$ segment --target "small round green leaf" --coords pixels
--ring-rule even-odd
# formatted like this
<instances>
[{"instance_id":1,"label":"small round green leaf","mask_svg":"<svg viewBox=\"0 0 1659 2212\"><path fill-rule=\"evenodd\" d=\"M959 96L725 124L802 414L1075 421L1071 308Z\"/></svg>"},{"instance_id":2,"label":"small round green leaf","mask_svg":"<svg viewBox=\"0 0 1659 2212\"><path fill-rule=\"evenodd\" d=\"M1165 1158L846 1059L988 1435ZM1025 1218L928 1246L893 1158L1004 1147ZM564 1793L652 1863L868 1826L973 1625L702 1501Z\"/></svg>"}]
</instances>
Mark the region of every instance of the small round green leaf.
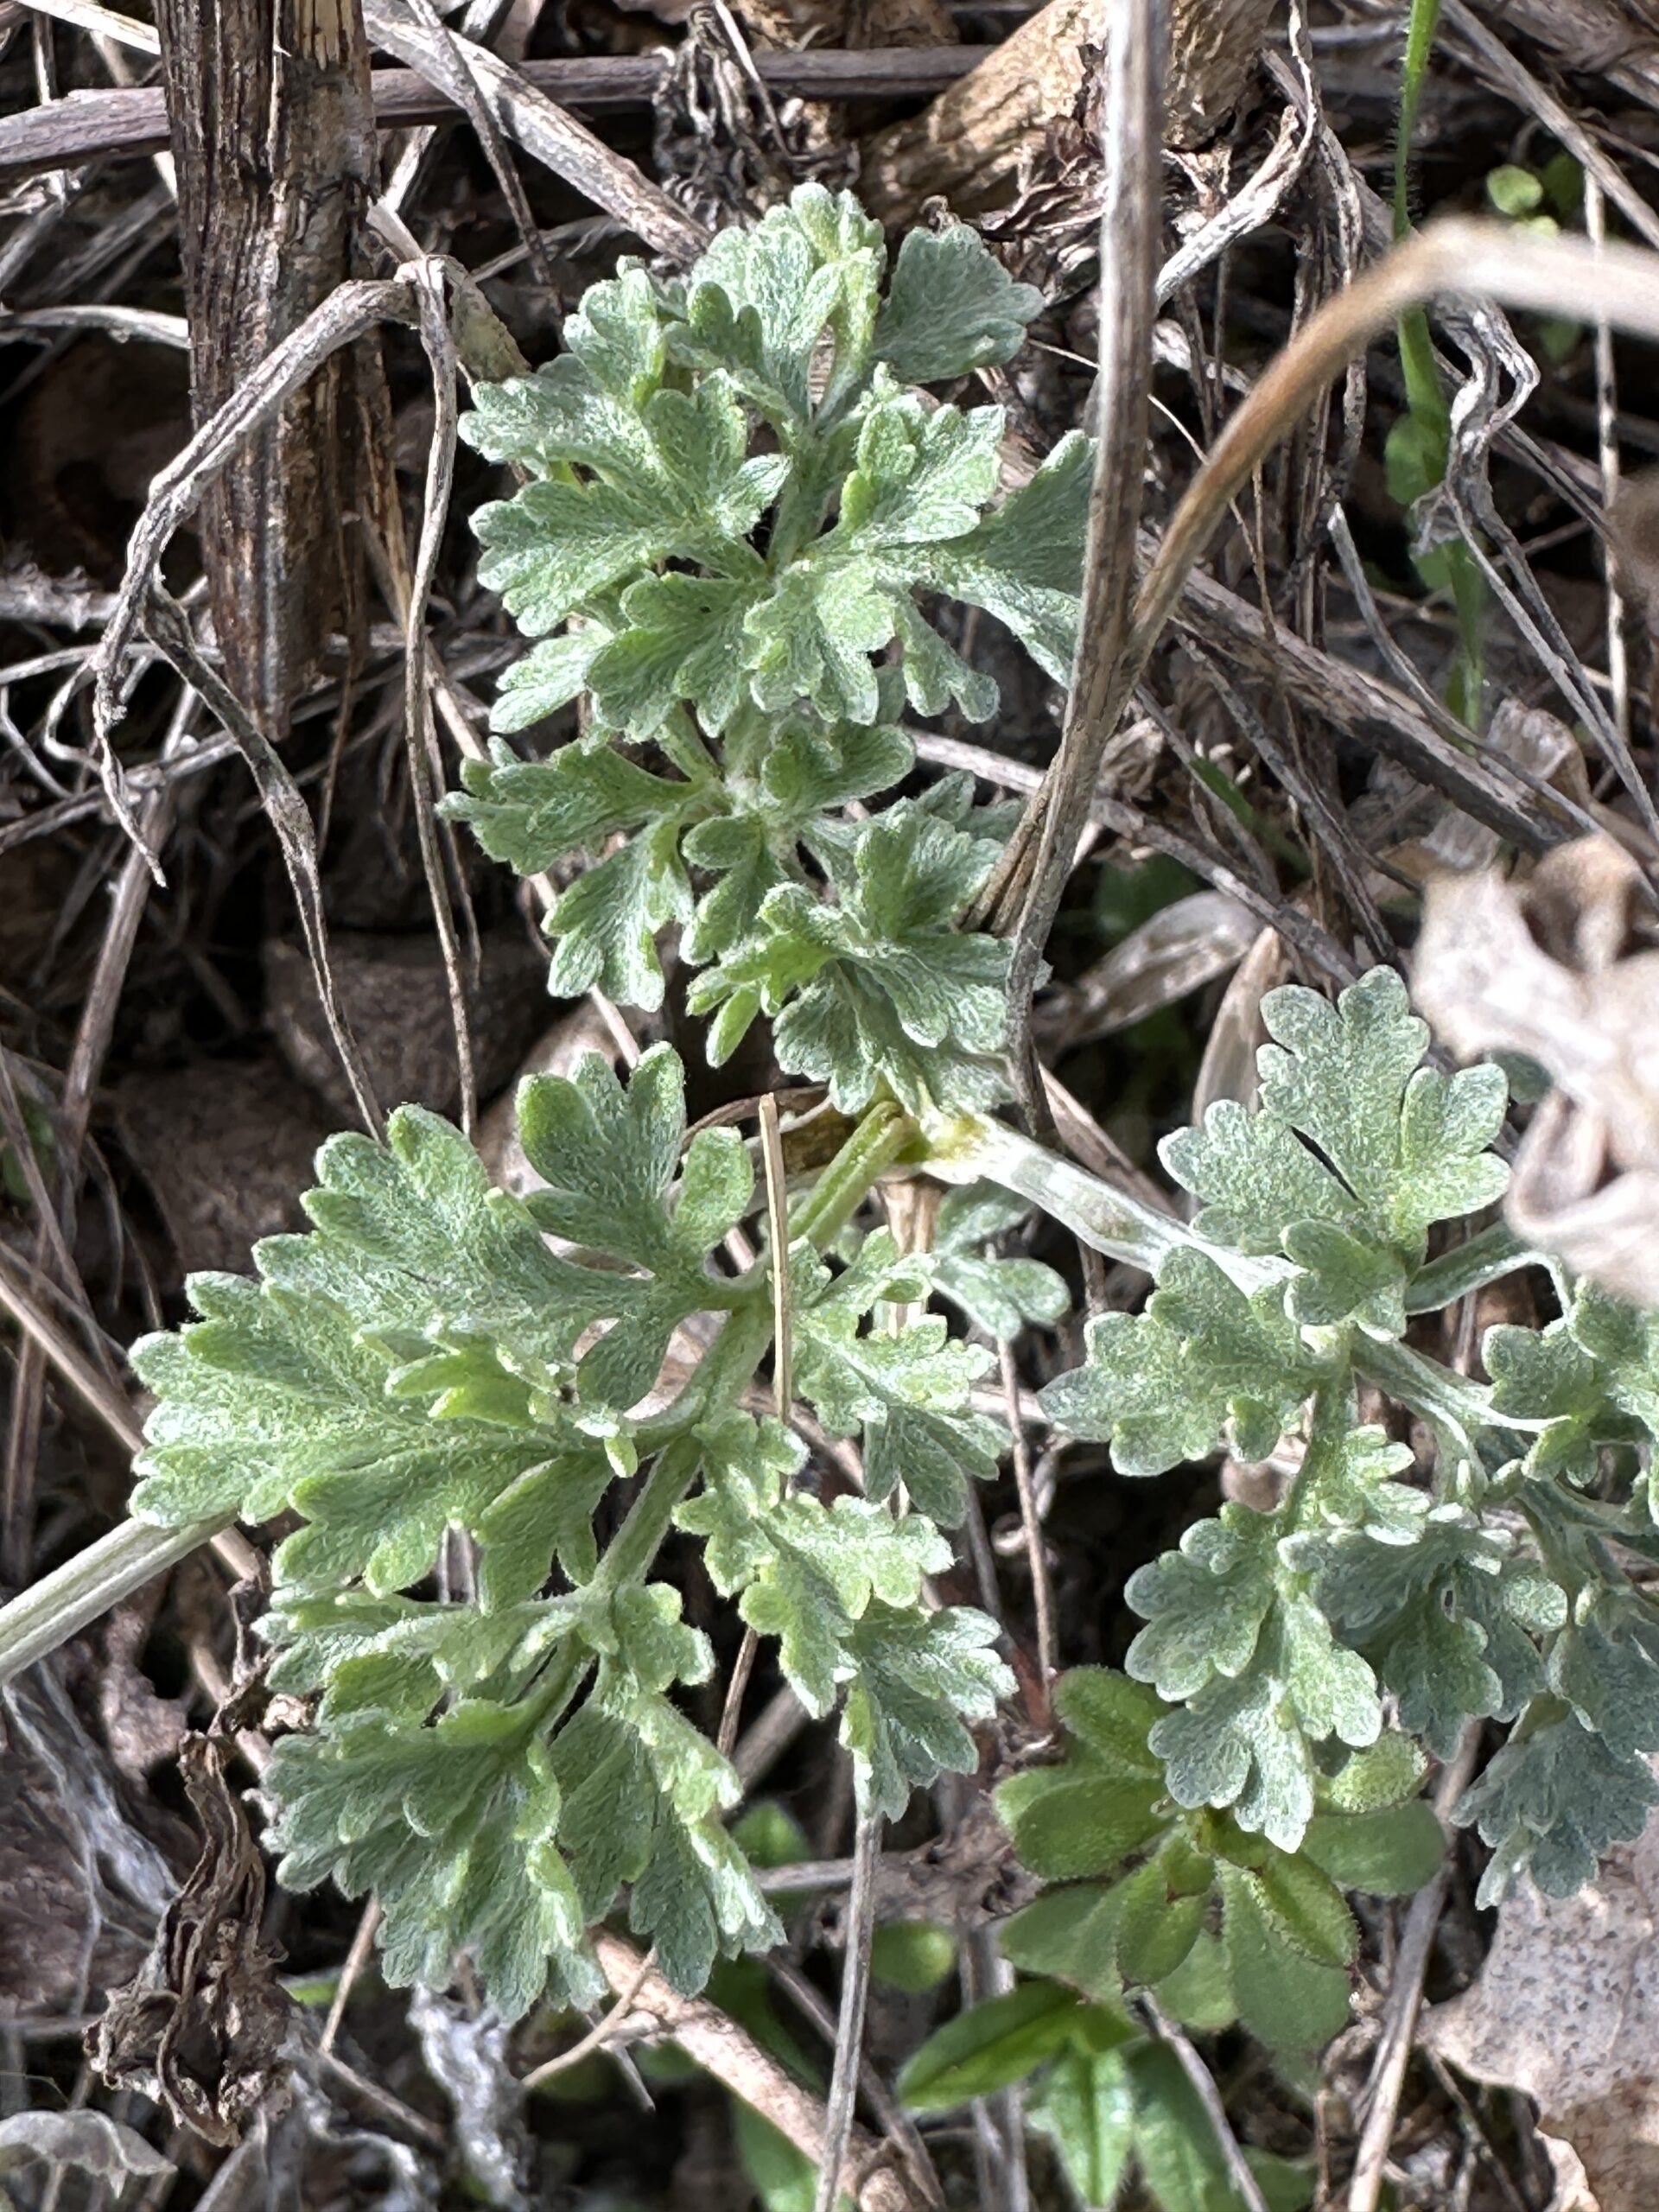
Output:
<instances>
[{"instance_id":1,"label":"small round green leaf","mask_svg":"<svg viewBox=\"0 0 1659 2212\"><path fill-rule=\"evenodd\" d=\"M1315 1815L1304 1842L1302 1853L1344 1888L1378 1896L1402 1896L1415 1891L1433 1878L1444 1861L1446 1840L1440 1821L1428 1804L1419 1800L1367 1814Z\"/></svg>"}]
</instances>

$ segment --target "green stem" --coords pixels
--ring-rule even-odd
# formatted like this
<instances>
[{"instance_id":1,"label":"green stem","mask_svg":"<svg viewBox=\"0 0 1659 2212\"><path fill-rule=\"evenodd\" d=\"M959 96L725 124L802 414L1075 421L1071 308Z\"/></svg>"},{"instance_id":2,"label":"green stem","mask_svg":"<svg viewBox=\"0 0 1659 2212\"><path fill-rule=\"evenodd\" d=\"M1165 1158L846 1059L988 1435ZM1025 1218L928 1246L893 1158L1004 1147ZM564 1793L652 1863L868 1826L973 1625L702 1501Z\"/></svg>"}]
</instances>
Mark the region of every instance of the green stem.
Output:
<instances>
[{"instance_id":1,"label":"green stem","mask_svg":"<svg viewBox=\"0 0 1659 2212\"><path fill-rule=\"evenodd\" d=\"M1500 1220L1420 1270L1408 1287L1406 1296L1406 1312L1414 1315L1440 1309L1523 1266L1542 1263L1541 1256Z\"/></svg>"},{"instance_id":2,"label":"green stem","mask_svg":"<svg viewBox=\"0 0 1659 2212\"><path fill-rule=\"evenodd\" d=\"M1393 219L1395 239L1405 239L1412 231L1409 188L1412 147L1441 13L1441 0L1411 0L1403 60L1395 151ZM1434 481L1444 481L1450 450L1450 411L1434 354L1427 318L1422 308L1414 308L1400 318L1398 340L1409 411L1428 440ZM1473 728L1478 728L1484 642L1484 580L1469 546L1459 541L1446 545L1446 573L1459 622L1463 664L1459 673L1461 717Z\"/></svg>"},{"instance_id":3,"label":"green stem","mask_svg":"<svg viewBox=\"0 0 1659 2212\"><path fill-rule=\"evenodd\" d=\"M641 1459L676 1443L710 1413L738 1402L772 1339L772 1308L766 1278L760 1277L733 1308L715 1342L672 1402L663 1413L639 1422L632 1433Z\"/></svg>"},{"instance_id":4,"label":"green stem","mask_svg":"<svg viewBox=\"0 0 1659 2212\"><path fill-rule=\"evenodd\" d=\"M1459 1454L1478 1465L1475 1439L1480 1432L1496 1427L1531 1433L1543 1428L1545 1422L1492 1414L1491 1386L1475 1383L1435 1360L1396 1340L1377 1338L1357 1329L1352 1335L1352 1355L1357 1370L1387 1395L1430 1422Z\"/></svg>"},{"instance_id":5,"label":"green stem","mask_svg":"<svg viewBox=\"0 0 1659 2212\"><path fill-rule=\"evenodd\" d=\"M662 1448L588 1588L609 1594L647 1573L671 1524L673 1514L696 1478L702 1459L702 1443L691 1431L708 1414L738 1402L772 1339L772 1320L770 1302L759 1298L731 1314L715 1343L671 1408L654 1422L641 1424L636 1435L646 1451L659 1438Z\"/></svg>"},{"instance_id":6,"label":"green stem","mask_svg":"<svg viewBox=\"0 0 1659 2212\"><path fill-rule=\"evenodd\" d=\"M677 711L669 716L658 731L656 741L666 757L692 785L700 788L722 785L721 767L688 715Z\"/></svg>"},{"instance_id":7,"label":"green stem","mask_svg":"<svg viewBox=\"0 0 1659 2212\"><path fill-rule=\"evenodd\" d=\"M695 1478L701 1459L700 1446L692 1435L683 1432L659 1453L584 1594L603 1602L628 1583L644 1578L671 1527L672 1514ZM514 1710L521 1739L547 1732L570 1701L594 1660L592 1649L576 1637L569 1637L555 1653L543 1676L519 1700Z\"/></svg>"},{"instance_id":8,"label":"green stem","mask_svg":"<svg viewBox=\"0 0 1659 2212\"><path fill-rule=\"evenodd\" d=\"M736 1402L771 1340L771 1309L758 1302L731 1315L713 1347L669 1410L637 1433L647 1450L653 1437L662 1438L662 1447L586 1591L603 1600L647 1574L672 1524L673 1514L695 1480L702 1461L702 1443L690 1431L709 1409ZM592 1653L574 1639L560 1648L543 1678L518 1707L524 1735L545 1732L569 1704L592 1662Z\"/></svg>"},{"instance_id":9,"label":"green stem","mask_svg":"<svg viewBox=\"0 0 1659 2212\"><path fill-rule=\"evenodd\" d=\"M672 1523L672 1516L696 1478L701 1461L701 1446L694 1435L683 1434L659 1453L588 1589L592 1592L608 1597L648 1573Z\"/></svg>"},{"instance_id":10,"label":"green stem","mask_svg":"<svg viewBox=\"0 0 1659 2212\"><path fill-rule=\"evenodd\" d=\"M1213 761L1194 753L1190 762L1192 772L1235 817L1245 830L1300 876L1305 878L1311 873L1307 855L1300 844L1279 828L1278 824L1250 804L1236 783Z\"/></svg>"},{"instance_id":11,"label":"green stem","mask_svg":"<svg viewBox=\"0 0 1659 2212\"><path fill-rule=\"evenodd\" d=\"M802 1204L791 1225L793 1234L821 1248L833 1241L882 1173L897 1162L917 1137L917 1127L894 1101L886 1100L871 1104L842 1147L821 1173L810 1194Z\"/></svg>"},{"instance_id":12,"label":"green stem","mask_svg":"<svg viewBox=\"0 0 1659 2212\"><path fill-rule=\"evenodd\" d=\"M545 1674L514 1707L520 1743L548 1732L569 1703L594 1662L594 1654L585 1644L570 1637L559 1647Z\"/></svg>"},{"instance_id":13,"label":"green stem","mask_svg":"<svg viewBox=\"0 0 1659 2212\"><path fill-rule=\"evenodd\" d=\"M1441 12L1441 0L1411 0L1402 67L1395 168L1394 227L1396 239L1408 237L1412 227L1409 202L1411 150Z\"/></svg>"},{"instance_id":14,"label":"green stem","mask_svg":"<svg viewBox=\"0 0 1659 2212\"><path fill-rule=\"evenodd\" d=\"M175 1529L162 1528L135 1520L127 1520L0 1609L0 1685L71 1638L91 1622L230 1526L232 1516Z\"/></svg>"},{"instance_id":15,"label":"green stem","mask_svg":"<svg viewBox=\"0 0 1659 2212\"><path fill-rule=\"evenodd\" d=\"M1303 1529L1319 1503L1320 1478L1327 1452L1339 1465L1345 1443L1357 1424L1357 1407L1352 1369L1345 1358L1339 1369L1316 1388L1310 1408L1307 1427L1307 1446L1300 1469L1290 1487L1286 1501L1287 1529L1294 1531Z\"/></svg>"}]
</instances>

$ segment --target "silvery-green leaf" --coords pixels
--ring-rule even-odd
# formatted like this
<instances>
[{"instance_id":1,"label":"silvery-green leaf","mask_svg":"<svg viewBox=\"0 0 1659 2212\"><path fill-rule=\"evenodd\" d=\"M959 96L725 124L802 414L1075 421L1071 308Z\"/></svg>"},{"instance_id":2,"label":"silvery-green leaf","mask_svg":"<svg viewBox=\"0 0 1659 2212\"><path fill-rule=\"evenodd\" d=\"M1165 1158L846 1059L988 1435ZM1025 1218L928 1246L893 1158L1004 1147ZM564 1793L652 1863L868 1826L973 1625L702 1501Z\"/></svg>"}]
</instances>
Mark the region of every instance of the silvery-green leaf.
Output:
<instances>
[{"instance_id":1,"label":"silvery-green leaf","mask_svg":"<svg viewBox=\"0 0 1659 2212\"><path fill-rule=\"evenodd\" d=\"M1259 1054L1263 1109L1310 1140L1337 1170L1372 1230L1417 1265L1428 1227L1435 1221L1478 1210L1503 1195L1508 1170L1487 1148L1502 1125L1508 1090L1500 1070L1485 1065L1449 1077L1419 1065L1429 1041L1426 1026L1410 1013L1405 986L1393 969L1378 967L1342 994L1336 1007L1312 991L1292 986L1270 993L1263 1002L1262 1017L1274 1041Z\"/></svg>"},{"instance_id":2,"label":"silvery-green leaf","mask_svg":"<svg viewBox=\"0 0 1659 2212\"><path fill-rule=\"evenodd\" d=\"M997 849L917 810L897 807L855 833L836 868L844 890L838 907L826 906L803 887L785 886L766 898L749 943L693 983L690 1003L700 1013L735 1001L776 1016L773 1044L786 1071L825 1081L842 1111L858 1111L882 1080L907 1104L964 1105L997 1094L997 1075L988 1065L1003 1045L1007 944L954 927L956 916L988 872ZM721 1057L735 1044L736 1035L721 1036Z\"/></svg>"},{"instance_id":3,"label":"silvery-green leaf","mask_svg":"<svg viewBox=\"0 0 1659 2212\"><path fill-rule=\"evenodd\" d=\"M1029 1206L988 1185L948 1191L940 1205L934 1234L933 1283L938 1294L960 1309L973 1322L997 1338L1011 1342L1027 1323L1053 1324L1066 1312L1071 1297L1063 1276L1042 1263L1025 1257L1001 1255L991 1241L1030 1218Z\"/></svg>"},{"instance_id":4,"label":"silvery-green leaf","mask_svg":"<svg viewBox=\"0 0 1659 2212\"><path fill-rule=\"evenodd\" d=\"M965 1478L994 1479L1002 1441L996 1424L971 1408L969 1392L990 1363L983 1351L949 1337L942 1319L927 1314L895 1334L878 1324L860 1326L874 1301L889 1289L874 1271L885 1254L899 1258L886 1231L868 1239L860 1268L817 1293L805 1286L795 1314L796 1384L832 1436L861 1436L867 1491L874 1499L885 1500L901 1484L920 1511L950 1526L960 1521L966 1506Z\"/></svg>"},{"instance_id":5,"label":"silvery-green leaf","mask_svg":"<svg viewBox=\"0 0 1659 2212\"><path fill-rule=\"evenodd\" d=\"M873 1603L855 1629L852 1649L857 1670L843 1709L840 1738L852 1755L860 1810L897 1820L907 1807L912 1788L925 1786L943 1772L972 1772L979 1755L965 1722L989 1718L1000 1699L1013 1693L1014 1677L992 1649L997 1632L994 1622L970 1608L955 1607L921 1616Z\"/></svg>"},{"instance_id":6,"label":"silvery-green leaf","mask_svg":"<svg viewBox=\"0 0 1659 2212\"><path fill-rule=\"evenodd\" d=\"M1659 1796L1659 1789L1643 1758L1615 1754L1602 1738L1586 1730L1570 1714L1552 1718L1545 1706L1534 1726L1517 1730L1460 1801L1453 1815L1462 1825L1473 1825L1495 1853L1479 1886L1478 1901L1484 1907L1497 1904L1522 1874L1528 1872L1547 1897L1570 1897L1593 1878L1599 1857L1613 1844L1639 1836Z\"/></svg>"},{"instance_id":7,"label":"silvery-green leaf","mask_svg":"<svg viewBox=\"0 0 1659 2212\"><path fill-rule=\"evenodd\" d=\"M899 1609L916 1605L924 1577L950 1565L950 1548L930 1522L917 1513L897 1517L870 1500L841 1497L829 1509L810 1493L785 1491L783 1480L799 1463L782 1433L733 1414L708 1432L703 1492L678 1510L678 1525L705 1538L705 1560L721 1595L738 1595L742 1618L760 1634L778 1638L783 1671L810 1712L821 1716L831 1708L842 1687L857 1676L852 1630L874 1599Z\"/></svg>"},{"instance_id":8,"label":"silvery-green leaf","mask_svg":"<svg viewBox=\"0 0 1659 2212\"><path fill-rule=\"evenodd\" d=\"M1062 441L1030 480L962 536L930 547L920 580L993 614L1007 626L1054 682L1068 683L1075 646L1092 461L1090 443L1075 432Z\"/></svg>"},{"instance_id":9,"label":"silvery-green leaf","mask_svg":"<svg viewBox=\"0 0 1659 2212\"><path fill-rule=\"evenodd\" d=\"M875 329L874 351L902 384L930 384L1010 359L1025 340L1026 326L1043 309L1043 296L1035 288L1014 283L973 229L953 222L940 231L916 229L907 232L900 246Z\"/></svg>"},{"instance_id":10,"label":"silvery-green leaf","mask_svg":"<svg viewBox=\"0 0 1659 2212\"><path fill-rule=\"evenodd\" d=\"M1052 1419L1074 1435L1112 1442L1115 1465L1126 1475L1154 1475L1211 1453L1230 1432L1242 1457L1266 1457L1319 1378L1320 1367L1284 1313L1282 1292L1274 1287L1249 1298L1202 1252L1176 1251L1143 1314L1106 1313L1089 1324L1085 1364L1050 1383L1041 1395Z\"/></svg>"},{"instance_id":11,"label":"silvery-green leaf","mask_svg":"<svg viewBox=\"0 0 1659 2212\"><path fill-rule=\"evenodd\" d=\"M467 821L486 851L524 875L539 874L580 849L594 849L615 833L683 814L697 796L690 786L649 773L602 741L573 741L540 760L521 760L504 743L493 746L490 760L463 764L464 794L446 799L443 811L452 818Z\"/></svg>"}]
</instances>

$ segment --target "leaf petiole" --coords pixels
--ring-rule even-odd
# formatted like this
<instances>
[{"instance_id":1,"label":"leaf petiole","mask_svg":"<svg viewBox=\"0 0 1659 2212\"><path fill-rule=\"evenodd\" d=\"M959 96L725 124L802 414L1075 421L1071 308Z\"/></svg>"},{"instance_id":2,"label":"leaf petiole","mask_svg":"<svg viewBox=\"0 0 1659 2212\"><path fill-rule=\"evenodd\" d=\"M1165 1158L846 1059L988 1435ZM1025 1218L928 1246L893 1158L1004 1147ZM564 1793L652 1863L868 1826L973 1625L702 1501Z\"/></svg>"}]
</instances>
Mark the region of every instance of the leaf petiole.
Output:
<instances>
[{"instance_id":1,"label":"leaf petiole","mask_svg":"<svg viewBox=\"0 0 1659 2212\"><path fill-rule=\"evenodd\" d=\"M1172 1214L1154 1209L998 1121L987 1117L963 1116L931 1122L926 1128L926 1170L948 1183L967 1185L988 1179L1038 1205L1093 1249L1156 1276L1173 1253L1185 1249L1202 1252L1249 1295L1295 1272L1286 1260L1246 1256L1206 1243Z\"/></svg>"},{"instance_id":2,"label":"leaf petiole","mask_svg":"<svg viewBox=\"0 0 1659 2212\"><path fill-rule=\"evenodd\" d=\"M794 1233L821 1249L833 1241L882 1173L897 1164L917 1136L917 1127L894 1100L877 1100L865 1112L846 1141L822 1173L811 1193L802 1205L792 1225Z\"/></svg>"},{"instance_id":3,"label":"leaf petiole","mask_svg":"<svg viewBox=\"0 0 1659 2212\"><path fill-rule=\"evenodd\" d=\"M0 1609L0 1685L69 1640L83 1628L231 1525L230 1516L178 1528L162 1528L129 1518Z\"/></svg>"}]
</instances>

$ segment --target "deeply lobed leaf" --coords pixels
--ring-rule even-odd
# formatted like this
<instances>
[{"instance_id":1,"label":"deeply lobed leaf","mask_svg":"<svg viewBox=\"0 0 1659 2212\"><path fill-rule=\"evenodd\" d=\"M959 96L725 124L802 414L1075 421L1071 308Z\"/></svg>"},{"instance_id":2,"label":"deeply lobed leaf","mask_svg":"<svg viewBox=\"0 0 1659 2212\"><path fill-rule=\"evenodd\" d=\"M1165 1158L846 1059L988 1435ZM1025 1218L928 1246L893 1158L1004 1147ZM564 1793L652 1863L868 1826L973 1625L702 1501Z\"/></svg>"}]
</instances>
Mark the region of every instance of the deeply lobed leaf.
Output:
<instances>
[{"instance_id":1,"label":"deeply lobed leaf","mask_svg":"<svg viewBox=\"0 0 1659 2212\"><path fill-rule=\"evenodd\" d=\"M1477 1211L1503 1195L1508 1171L1488 1147L1502 1125L1508 1090L1501 1070L1480 1065L1449 1077L1420 1065L1429 1040L1426 1026L1410 1013L1404 986L1392 969L1376 968L1342 994L1335 1008L1316 994L1294 986L1268 994L1262 1015L1274 1041L1260 1051L1261 1109L1252 1115L1230 1101L1212 1105L1201 1125L1166 1140L1161 1154L1173 1175L1204 1203L1193 1227L1205 1239L1249 1255L1283 1255L1304 1271L1289 1285L1288 1309L1299 1321L1326 1326L1352 1318L1383 1334L1404 1333L1408 1287L1423 1265L1428 1230L1436 1222Z\"/></svg>"},{"instance_id":2,"label":"deeply lobed leaf","mask_svg":"<svg viewBox=\"0 0 1659 2212\"><path fill-rule=\"evenodd\" d=\"M908 1104L982 1107L1004 1096L1006 946L954 926L995 858L983 837L953 840L938 809L925 835L908 801L873 823L855 850L834 810L891 786L910 764L910 744L887 728L901 698L919 713L992 714L997 690L931 624L922 602L942 592L997 614L1056 680L1065 681L1073 653L1090 466L1084 442L1070 438L1028 484L998 504L1001 410L927 404L909 390L1007 359L1042 301L1007 277L975 233L960 224L907 238L890 275L880 231L849 196L804 185L749 231L725 230L683 281L658 284L637 267L591 290L567 327L567 352L534 374L481 392L463 433L531 480L478 513L481 575L538 645L501 685L493 727L516 731L587 695L590 734L542 761L470 764L448 811L473 823L486 849L529 874L588 861L549 913L554 990L570 996L596 986L625 1002L656 1008L665 988L657 941L673 925L689 962L718 963L695 988L699 1011L718 1010L710 1046L718 1064L764 1008L786 1071L827 1083L842 1110L855 1111L884 1085ZM801 741L861 764L804 802L758 762L804 750ZM658 743L682 774L676 781L614 751L613 737ZM692 869L722 879L700 894Z\"/></svg>"},{"instance_id":3,"label":"deeply lobed leaf","mask_svg":"<svg viewBox=\"0 0 1659 2212\"><path fill-rule=\"evenodd\" d=\"M843 853L829 856L841 902L830 907L802 885L786 885L766 895L752 937L693 983L689 1000L694 1012L718 1011L710 1032L709 1056L717 1065L730 1055L761 1010L774 1018L773 1046L785 1068L825 1084L841 1111L859 1111L883 1084L912 1110L982 1106L1007 1090L999 1059L1005 1041L1009 948L1006 942L957 928L957 919L997 858L996 844L907 802L855 831Z\"/></svg>"},{"instance_id":4,"label":"deeply lobed leaf","mask_svg":"<svg viewBox=\"0 0 1659 2212\"><path fill-rule=\"evenodd\" d=\"M1098 1317L1088 1325L1086 1363L1046 1387L1041 1398L1052 1420L1073 1435L1112 1442L1115 1465L1124 1474L1153 1476L1189 1460L1205 1458L1224 1439L1245 1459L1262 1459L1271 1451L1320 1376L1324 1365L1285 1314L1282 1290L1275 1285L1248 1295L1200 1251L1173 1253L1145 1311L1140 1317L1114 1312Z\"/></svg>"},{"instance_id":5,"label":"deeply lobed leaf","mask_svg":"<svg viewBox=\"0 0 1659 2212\"><path fill-rule=\"evenodd\" d=\"M750 231L725 230L682 282L657 286L638 267L593 289L566 327L567 352L532 375L482 391L462 432L492 458L513 461L533 477L512 499L480 510L480 575L533 637L576 614L605 632L583 671L605 713L634 735L649 735L679 700L717 734L745 696L773 709L807 696L824 715L872 721L876 693L868 657L899 638L918 660L912 700L935 699L950 652L921 619L912 593L941 588L995 610L1062 678L1080 577L1087 476L1073 452L1007 526L985 536L981 515L995 499L1001 411L923 408L901 385L935 383L1008 358L1042 300L1007 278L975 233L961 226L906 240L884 301L882 235L851 198L806 185ZM556 700L561 682L536 675L510 686L498 728L522 727L531 697ZM980 717L995 707L995 687L961 671L957 695ZM776 450L751 453L755 420L771 431Z\"/></svg>"}]
</instances>

